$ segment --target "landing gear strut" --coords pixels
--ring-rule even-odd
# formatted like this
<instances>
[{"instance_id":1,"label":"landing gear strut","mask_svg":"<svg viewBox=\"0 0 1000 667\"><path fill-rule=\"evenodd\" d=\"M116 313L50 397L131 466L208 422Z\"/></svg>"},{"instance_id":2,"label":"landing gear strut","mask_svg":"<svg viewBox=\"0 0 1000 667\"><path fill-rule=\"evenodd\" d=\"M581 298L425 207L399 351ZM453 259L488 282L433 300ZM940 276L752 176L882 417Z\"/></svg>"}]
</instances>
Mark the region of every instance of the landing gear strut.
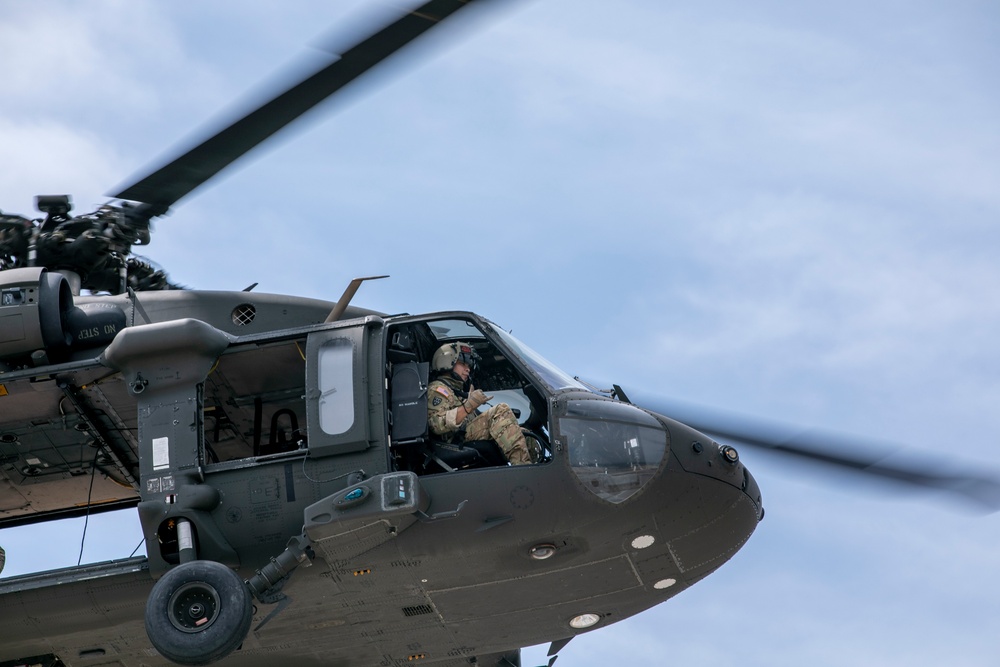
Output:
<instances>
[{"instance_id":1,"label":"landing gear strut","mask_svg":"<svg viewBox=\"0 0 1000 667\"><path fill-rule=\"evenodd\" d=\"M179 565L168 572L154 585L146 604L145 625L148 637L153 645L165 658L182 665L205 665L225 657L241 644L248 633L252 619L252 604L251 595L243 580L231 569L215 561L196 560Z\"/></svg>"}]
</instances>

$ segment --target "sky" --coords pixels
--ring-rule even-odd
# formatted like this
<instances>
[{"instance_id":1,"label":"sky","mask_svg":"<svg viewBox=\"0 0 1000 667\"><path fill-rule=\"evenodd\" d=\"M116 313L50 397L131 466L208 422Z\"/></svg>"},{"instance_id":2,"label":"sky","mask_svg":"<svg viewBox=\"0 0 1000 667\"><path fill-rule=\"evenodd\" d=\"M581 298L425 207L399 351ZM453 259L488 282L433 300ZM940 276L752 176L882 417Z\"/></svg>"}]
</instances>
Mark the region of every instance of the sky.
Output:
<instances>
[{"instance_id":1,"label":"sky","mask_svg":"<svg viewBox=\"0 0 1000 667\"><path fill-rule=\"evenodd\" d=\"M160 218L147 254L182 284L201 289L243 289L336 299L354 276L392 275L362 287L354 302L387 313L469 309L493 319L565 370L598 385L901 445L898 459L969 468L1000 478L1000 261L1000 85L1000 8L985 0L816 2L493 0L311 116ZM945 498L874 484L741 448L742 459L761 485L767 515L747 545L720 571L652 611L575 639L559 656L560 667L624 664L783 666L995 665L1000 616L998 515L975 515ZM32 216L36 194L70 193L79 213L94 209L112 191L253 100L263 100L288 73L301 71L372 20L372 4L350 0L267 3L98 0L84 3L1 3L0 210ZM0 532L9 574L76 563L82 527L81 521ZM92 517L84 561L128 556L140 540L133 516ZM524 651L525 666L544 664L544 647Z\"/></svg>"}]
</instances>

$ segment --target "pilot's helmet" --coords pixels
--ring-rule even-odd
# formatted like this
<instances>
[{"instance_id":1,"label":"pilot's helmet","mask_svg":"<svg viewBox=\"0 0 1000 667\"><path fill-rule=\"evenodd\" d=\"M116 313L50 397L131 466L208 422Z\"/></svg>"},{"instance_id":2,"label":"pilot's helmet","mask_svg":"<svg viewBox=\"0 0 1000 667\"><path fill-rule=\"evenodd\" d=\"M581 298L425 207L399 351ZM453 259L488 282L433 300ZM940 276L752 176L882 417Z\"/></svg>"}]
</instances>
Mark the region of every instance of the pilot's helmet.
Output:
<instances>
[{"instance_id":1,"label":"pilot's helmet","mask_svg":"<svg viewBox=\"0 0 1000 667\"><path fill-rule=\"evenodd\" d=\"M467 365L472 369L476 369L476 361L480 358L472 346L464 342L459 341L455 342L447 343L438 348L433 357L431 367L434 372L443 372L451 370L454 366L456 362L461 361Z\"/></svg>"}]
</instances>

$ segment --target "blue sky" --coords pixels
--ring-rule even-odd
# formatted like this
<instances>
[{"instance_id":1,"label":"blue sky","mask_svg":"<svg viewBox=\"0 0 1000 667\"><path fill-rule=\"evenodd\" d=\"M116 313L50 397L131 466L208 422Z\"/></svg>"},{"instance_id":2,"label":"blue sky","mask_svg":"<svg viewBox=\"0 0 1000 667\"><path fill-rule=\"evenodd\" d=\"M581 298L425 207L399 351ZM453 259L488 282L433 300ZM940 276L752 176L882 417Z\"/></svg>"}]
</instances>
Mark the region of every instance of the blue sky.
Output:
<instances>
[{"instance_id":1,"label":"blue sky","mask_svg":"<svg viewBox=\"0 0 1000 667\"><path fill-rule=\"evenodd\" d=\"M1000 350L1000 226L1000 93L1000 10L987 1L787 3L519 0L459 20L449 33L312 117L159 221L148 254L180 282L197 288L269 291L335 299L352 277L388 273L392 279L364 285L356 302L390 313L466 308L493 318L570 373L603 385L906 445L900 455L1000 471ZM674 600L635 618L576 639L561 654L559 665L655 664L832 665L993 665L996 659L998 518L965 514L940 498L892 490L741 449L763 491L767 515L754 537L728 565ZM370 14L360 2L289 2L282 5L98 0L0 4L4 104L0 116L0 210L31 215L35 194L72 193L78 211L91 210L109 192L240 99L261 99L283 73L304 68L317 57L308 45L339 43ZM75 521L50 538L34 529L0 533L10 573L75 563L81 524ZM131 518L111 521L93 519L87 559L129 555L138 540ZM524 665L541 664L543 651L532 651Z\"/></svg>"}]
</instances>

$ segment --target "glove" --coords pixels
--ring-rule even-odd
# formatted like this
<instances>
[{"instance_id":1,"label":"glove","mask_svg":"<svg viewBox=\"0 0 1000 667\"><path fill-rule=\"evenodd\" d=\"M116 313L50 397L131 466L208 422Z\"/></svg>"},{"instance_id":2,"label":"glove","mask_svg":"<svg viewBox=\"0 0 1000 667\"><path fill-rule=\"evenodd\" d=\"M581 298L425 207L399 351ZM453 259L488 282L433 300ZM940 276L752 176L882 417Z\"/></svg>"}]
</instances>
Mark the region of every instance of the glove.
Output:
<instances>
[{"instance_id":1,"label":"glove","mask_svg":"<svg viewBox=\"0 0 1000 667\"><path fill-rule=\"evenodd\" d=\"M481 389L473 389L466 400L463 405L467 413L471 413L477 409L477 408L493 398L492 396L487 396Z\"/></svg>"}]
</instances>

